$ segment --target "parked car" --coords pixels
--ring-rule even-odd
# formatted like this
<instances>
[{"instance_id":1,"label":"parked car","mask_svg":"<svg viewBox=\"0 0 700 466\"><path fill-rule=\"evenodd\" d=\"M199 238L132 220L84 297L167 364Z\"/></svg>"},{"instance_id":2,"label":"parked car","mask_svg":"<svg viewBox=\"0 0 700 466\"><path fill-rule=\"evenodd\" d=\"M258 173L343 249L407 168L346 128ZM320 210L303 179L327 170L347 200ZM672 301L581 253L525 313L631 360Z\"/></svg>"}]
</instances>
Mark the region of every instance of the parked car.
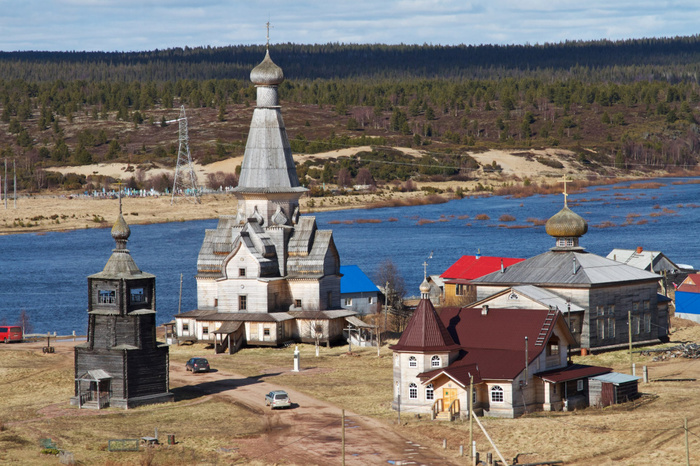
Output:
<instances>
[{"instance_id":1,"label":"parked car","mask_svg":"<svg viewBox=\"0 0 700 466\"><path fill-rule=\"evenodd\" d=\"M279 390L268 392L268 394L265 397L265 402L266 406L270 405L271 409L278 408L286 408L291 407L291 401L288 395L285 391Z\"/></svg>"},{"instance_id":2,"label":"parked car","mask_svg":"<svg viewBox=\"0 0 700 466\"><path fill-rule=\"evenodd\" d=\"M207 359L203 358L192 358L186 362L186 371L192 371L193 373L198 372L210 372L210 366Z\"/></svg>"},{"instance_id":3,"label":"parked car","mask_svg":"<svg viewBox=\"0 0 700 466\"><path fill-rule=\"evenodd\" d=\"M22 342L23 338L22 326L0 326L0 341L5 343L14 342Z\"/></svg>"}]
</instances>

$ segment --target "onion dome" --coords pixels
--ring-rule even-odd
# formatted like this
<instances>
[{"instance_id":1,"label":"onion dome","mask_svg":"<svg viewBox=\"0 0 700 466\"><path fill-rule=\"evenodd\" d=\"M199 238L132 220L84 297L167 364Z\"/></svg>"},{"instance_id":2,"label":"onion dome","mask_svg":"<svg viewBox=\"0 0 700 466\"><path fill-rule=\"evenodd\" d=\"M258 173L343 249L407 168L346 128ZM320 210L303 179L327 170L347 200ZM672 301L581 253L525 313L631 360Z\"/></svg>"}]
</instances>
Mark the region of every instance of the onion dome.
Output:
<instances>
[{"instance_id":1,"label":"onion dome","mask_svg":"<svg viewBox=\"0 0 700 466\"><path fill-rule=\"evenodd\" d=\"M545 227L547 234L555 238L570 237L581 237L588 231L588 223L580 216L571 210L565 205L563 209L553 216L546 222Z\"/></svg>"},{"instance_id":2,"label":"onion dome","mask_svg":"<svg viewBox=\"0 0 700 466\"><path fill-rule=\"evenodd\" d=\"M265 57L261 63L259 64L251 71L250 76L251 81L256 85L269 86L278 85L284 81L284 77L283 70L272 61L269 54L269 50L267 50Z\"/></svg>"},{"instance_id":3,"label":"onion dome","mask_svg":"<svg viewBox=\"0 0 700 466\"><path fill-rule=\"evenodd\" d=\"M431 290L431 287L426 277L424 279L419 288L421 295L425 294L429 294Z\"/></svg>"},{"instance_id":4,"label":"onion dome","mask_svg":"<svg viewBox=\"0 0 700 466\"><path fill-rule=\"evenodd\" d=\"M120 214L117 220L113 226L111 232L112 237L117 241L125 241L129 239L130 233L130 229L128 225L122 215Z\"/></svg>"}]
</instances>

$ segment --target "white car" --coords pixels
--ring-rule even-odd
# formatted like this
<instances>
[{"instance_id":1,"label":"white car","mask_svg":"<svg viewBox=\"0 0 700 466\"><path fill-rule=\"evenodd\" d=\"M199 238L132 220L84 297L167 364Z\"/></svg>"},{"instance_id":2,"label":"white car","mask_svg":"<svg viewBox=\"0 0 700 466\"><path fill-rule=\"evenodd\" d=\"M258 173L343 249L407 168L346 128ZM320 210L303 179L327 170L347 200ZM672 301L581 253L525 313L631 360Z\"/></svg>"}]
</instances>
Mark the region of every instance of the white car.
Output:
<instances>
[{"instance_id":1,"label":"white car","mask_svg":"<svg viewBox=\"0 0 700 466\"><path fill-rule=\"evenodd\" d=\"M266 406L271 406L271 409L278 408L287 408L291 407L291 401L288 395L285 391L280 390L276 390L268 393L265 397L265 402Z\"/></svg>"}]
</instances>

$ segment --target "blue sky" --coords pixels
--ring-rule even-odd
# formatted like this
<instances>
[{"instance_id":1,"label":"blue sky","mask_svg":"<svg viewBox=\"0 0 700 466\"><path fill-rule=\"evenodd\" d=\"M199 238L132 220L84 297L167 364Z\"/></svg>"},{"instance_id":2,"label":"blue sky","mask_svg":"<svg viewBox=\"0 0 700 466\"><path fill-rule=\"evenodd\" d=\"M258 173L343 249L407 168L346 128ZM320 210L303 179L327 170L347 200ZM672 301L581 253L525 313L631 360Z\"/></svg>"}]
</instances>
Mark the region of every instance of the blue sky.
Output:
<instances>
[{"instance_id":1,"label":"blue sky","mask_svg":"<svg viewBox=\"0 0 700 466\"><path fill-rule=\"evenodd\" d=\"M271 42L319 43L454 44L529 44L574 40L685 36L700 33L700 3L696 0L665 1L633 0L495 0L483 1L455 0L226 0L0 0L0 51L47 50L135 51L190 46L220 46L242 44L261 44L265 42L265 22L271 21Z\"/></svg>"}]
</instances>

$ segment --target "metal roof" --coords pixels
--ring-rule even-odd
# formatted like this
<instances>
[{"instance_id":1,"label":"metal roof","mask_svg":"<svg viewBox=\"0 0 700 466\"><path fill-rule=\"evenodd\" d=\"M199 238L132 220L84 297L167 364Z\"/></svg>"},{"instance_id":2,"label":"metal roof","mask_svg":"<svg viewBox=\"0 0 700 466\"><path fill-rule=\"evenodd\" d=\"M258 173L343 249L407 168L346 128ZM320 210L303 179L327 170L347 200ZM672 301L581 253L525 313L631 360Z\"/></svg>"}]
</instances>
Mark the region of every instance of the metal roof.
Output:
<instances>
[{"instance_id":1,"label":"metal roof","mask_svg":"<svg viewBox=\"0 0 700 466\"><path fill-rule=\"evenodd\" d=\"M354 316L349 316L345 317L346 322L347 322L352 325L359 328L375 328L375 326L371 324L363 322L363 321L358 318Z\"/></svg>"},{"instance_id":2,"label":"metal roof","mask_svg":"<svg viewBox=\"0 0 700 466\"><path fill-rule=\"evenodd\" d=\"M421 299L399 340L397 344L389 348L395 351L410 351L451 350L459 348L458 347L441 319L429 299Z\"/></svg>"},{"instance_id":3,"label":"metal roof","mask_svg":"<svg viewBox=\"0 0 700 466\"><path fill-rule=\"evenodd\" d=\"M349 293L361 293L365 292L378 293L379 289L378 288L357 265L348 265L344 266L340 266L340 272L342 275L340 284L341 286L340 294Z\"/></svg>"},{"instance_id":4,"label":"metal roof","mask_svg":"<svg viewBox=\"0 0 700 466\"><path fill-rule=\"evenodd\" d=\"M555 383L563 382L585 378L611 372L612 368L593 366L578 364L573 364L563 368L550 370L533 374L548 382Z\"/></svg>"},{"instance_id":5,"label":"metal roof","mask_svg":"<svg viewBox=\"0 0 700 466\"><path fill-rule=\"evenodd\" d=\"M646 282L659 280L658 275L590 253L579 251L547 251L547 252L518 263L506 268L504 272L497 271L473 280L475 284L481 285L500 284L518 285L523 284L588 286L603 285L613 283L642 281Z\"/></svg>"},{"instance_id":6,"label":"metal roof","mask_svg":"<svg viewBox=\"0 0 700 466\"><path fill-rule=\"evenodd\" d=\"M439 276L445 279L460 279L471 280L501 269L501 260L504 267L508 267L514 264L526 260L519 258L497 257L475 255L464 255L459 259L444 272Z\"/></svg>"},{"instance_id":7,"label":"metal roof","mask_svg":"<svg viewBox=\"0 0 700 466\"><path fill-rule=\"evenodd\" d=\"M350 316L354 316L358 314L350 310L342 309L337 309L337 310L301 311L289 311L289 315L294 318L307 320L312 319L327 319L346 318Z\"/></svg>"},{"instance_id":8,"label":"metal roof","mask_svg":"<svg viewBox=\"0 0 700 466\"><path fill-rule=\"evenodd\" d=\"M222 334L227 335L233 333L237 330L243 325L243 321L226 321L217 329L211 333L218 334Z\"/></svg>"},{"instance_id":9,"label":"metal roof","mask_svg":"<svg viewBox=\"0 0 700 466\"><path fill-rule=\"evenodd\" d=\"M597 380L606 383L611 383L615 385L636 381L642 378L641 377L625 374L613 372L610 373L596 376L590 378L593 380Z\"/></svg>"},{"instance_id":10,"label":"metal roof","mask_svg":"<svg viewBox=\"0 0 700 466\"><path fill-rule=\"evenodd\" d=\"M570 309L571 312L577 312L584 311L584 308L574 303L570 302L558 295L546 289L531 285L520 285L512 287L512 290L546 306L553 306L560 310L562 313L566 313Z\"/></svg>"},{"instance_id":11,"label":"metal roof","mask_svg":"<svg viewBox=\"0 0 700 466\"><path fill-rule=\"evenodd\" d=\"M196 318L197 321L214 322L236 321L247 322L279 322L293 319L294 317L285 312L264 313L258 312L213 312Z\"/></svg>"}]
</instances>

